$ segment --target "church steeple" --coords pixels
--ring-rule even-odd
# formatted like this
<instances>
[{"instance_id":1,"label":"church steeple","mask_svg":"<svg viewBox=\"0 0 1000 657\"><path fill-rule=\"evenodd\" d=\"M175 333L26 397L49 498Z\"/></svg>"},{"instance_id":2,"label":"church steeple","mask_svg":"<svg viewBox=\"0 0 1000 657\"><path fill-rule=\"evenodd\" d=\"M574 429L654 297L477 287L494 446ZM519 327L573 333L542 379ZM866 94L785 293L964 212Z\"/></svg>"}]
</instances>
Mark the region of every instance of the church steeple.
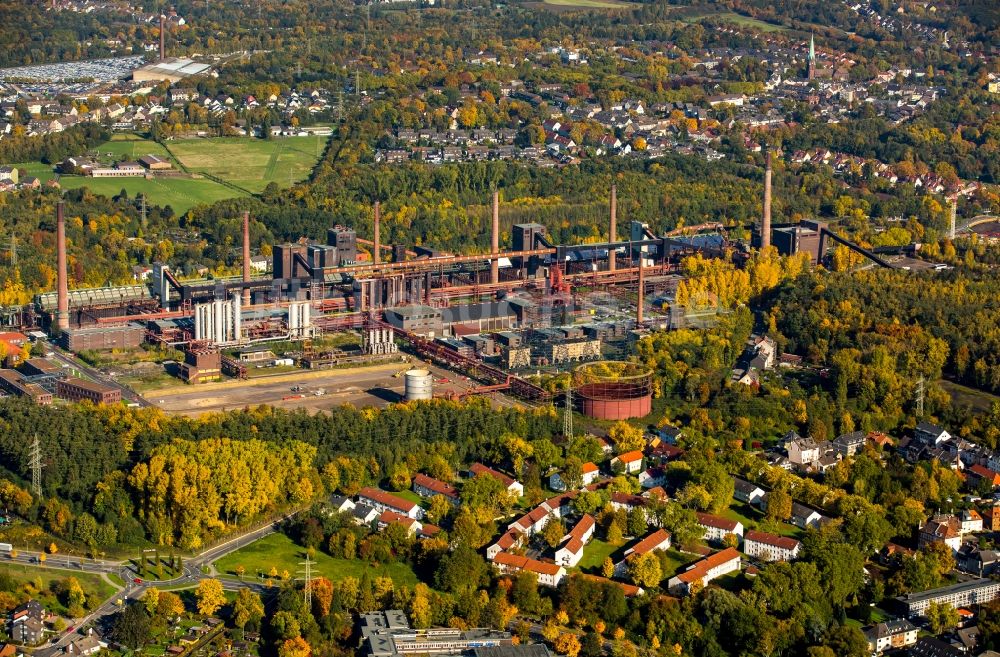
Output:
<instances>
[{"instance_id":1,"label":"church steeple","mask_svg":"<svg viewBox=\"0 0 1000 657\"><path fill-rule=\"evenodd\" d=\"M808 58L807 80L813 80L815 76L816 57L815 52L815 45L814 34L811 34Z\"/></svg>"}]
</instances>

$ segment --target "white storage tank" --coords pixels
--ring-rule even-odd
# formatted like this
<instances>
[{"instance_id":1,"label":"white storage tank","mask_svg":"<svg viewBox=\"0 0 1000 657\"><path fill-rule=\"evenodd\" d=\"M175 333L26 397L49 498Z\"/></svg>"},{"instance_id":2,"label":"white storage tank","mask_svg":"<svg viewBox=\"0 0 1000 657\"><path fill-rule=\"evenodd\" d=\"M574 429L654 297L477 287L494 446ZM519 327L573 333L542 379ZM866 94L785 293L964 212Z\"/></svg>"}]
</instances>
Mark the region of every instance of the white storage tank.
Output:
<instances>
[{"instance_id":1,"label":"white storage tank","mask_svg":"<svg viewBox=\"0 0 1000 657\"><path fill-rule=\"evenodd\" d=\"M431 373L425 369L413 369L405 372L404 377L404 396L406 401L425 400L429 400L433 398L433 378Z\"/></svg>"}]
</instances>

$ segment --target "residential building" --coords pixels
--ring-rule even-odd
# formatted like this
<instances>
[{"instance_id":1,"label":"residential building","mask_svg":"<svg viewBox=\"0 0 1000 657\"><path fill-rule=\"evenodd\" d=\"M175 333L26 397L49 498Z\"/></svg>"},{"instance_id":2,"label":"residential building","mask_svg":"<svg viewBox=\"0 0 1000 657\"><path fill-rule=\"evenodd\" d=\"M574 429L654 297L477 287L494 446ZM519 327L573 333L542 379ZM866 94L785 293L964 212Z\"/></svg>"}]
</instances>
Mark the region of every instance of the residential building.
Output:
<instances>
[{"instance_id":1,"label":"residential building","mask_svg":"<svg viewBox=\"0 0 1000 657\"><path fill-rule=\"evenodd\" d=\"M566 573L565 568L555 563L541 561L505 552L499 552L493 559L493 563L502 574L515 574L522 571L527 571L535 573L540 585L557 587Z\"/></svg>"},{"instance_id":2,"label":"residential building","mask_svg":"<svg viewBox=\"0 0 1000 657\"><path fill-rule=\"evenodd\" d=\"M618 455L611 460L611 466L613 470L619 465L626 474L634 474L642 471L643 455L641 451L635 450Z\"/></svg>"},{"instance_id":3,"label":"residential building","mask_svg":"<svg viewBox=\"0 0 1000 657\"><path fill-rule=\"evenodd\" d=\"M334 511L340 513L350 513L356 506L354 502L345 496L335 495L331 497L330 504Z\"/></svg>"},{"instance_id":4,"label":"residential building","mask_svg":"<svg viewBox=\"0 0 1000 657\"><path fill-rule=\"evenodd\" d=\"M766 491L761 487L739 478L734 478L734 498L745 503L757 506L761 504L765 495Z\"/></svg>"},{"instance_id":5,"label":"residential building","mask_svg":"<svg viewBox=\"0 0 1000 657\"><path fill-rule=\"evenodd\" d=\"M1000 596L1000 581L985 578L982 578L920 592L916 592L897 597L897 601L902 607L907 618L919 617L924 615L930 603L947 604L956 609L971 605L988 603Z\"/></svg>"},{"instance_id":6,"label":"residential building","mask_svg":"<svg viewBox=\"0 0 1000 657\"><path fill-rule=\"evenodd\" d=\"M393 511L414 519L421 519L425 511L417 504L373 487L364 487L359 492L358 496L359 502L364 503L380 511Z\"/></svg>"},{"instance_id":7,"label":"residential building","mask_svg":"<svg viewBox=\"0 0 1000 657\"><path fill-rule=\"evenodd\" d=\"M380 517L381 513L378 509L363 503L358 503L352 508L350 512L358 525L370 526Z\"/></svg>"},{"instance_id":8,"label":"residential building","mask_svg":"<svg viewBox=\"0 0 1000 657\"><path fill-rule=\"evenodd\" d=\"M965 509L958 512L958 517L961 524L961 533L963 534L979 532L983 531L983 518L976 509Z\"/></svg>"},{"instance_id":9,"label":"residential building","mask_svg":"<svg viewBox=\"0 0 1000 657\"><path fill-rule=\"evenodd\" d=\"M994 490L1000 486L1000 474L980 464L973 464L965 469L966 481L970 490L982 490L986 488L990 490Z\"/></svg>"},{"instance_id":10,"label":"residential building","mask_svg":"<svg viewBox=\"0 0 1000 657\"><path fill-rule=\"evenodd\" d=\"M960 549L962 541L962 522L954 515L938 515L931 519L920 528L918 536L918 548L934 543L943 543L956 552Z\"/></svg>"},{"instance_id":11,"label":"residential building","mask_svg":"<svg viewBox=\"0 0 1000 657\"><path fill-rule=\"evenodd\" d=\"M412 484L413 491L422 497L432 497L436 495L440 495L444 497L454 504L459 504L459 497L458 490L452 485L424 474L418 473L413 477Z\"/></svg>"},{"instance_id":12,"label":"residential building","mask_svg":"<svg viewBox=\"0 0 1000 657\"><path fill-rule=\"evenodd\" d=\"M103 641L91 631L88 635L76 639L67 645L63 650L64 654L76 657L87 657L99 652L108 647L107 643Z\"/></svg>"},{"instance_id":13,"label":"residential building","mask_svg":"<svg viewBox=\"0 0 1000 657\"><path fill-rule=\"evenodd\" d=\"M1000 551L981 549L974 543L967 543L962 545L956 556L956 565L959 570L981 577L988 577L1000 571Z\"/></svg>"},{"instance_id":14,"label":"residential building","mask_svg":"<svg viewBox=\"0 0 1000 657\"><path fill-rule=\"evenodd\" d=\"M575 567L582 559L584 548L593 535L596 524L592 516L586 513L567 535L564 542L555 553L555 559L556 563L569 568Z\"/></svg>"},{"instance_id":15,"label":"residential building","mask_svg":"<svg viewBox=\"0 0 1000 657\"><path fill-rule=\"evenodd\" d=\"M831 442L831 446L843 458L851 457L855 456L858 452L862 451L866 442L866 434L861 431L856 431L840 435Z\"/></svg>"},{"instance_id":16,"label":"residential building","mask_svg":"<svg viewBox=\"0 0 1000 657\"><path fill-rule=\"evenodd\" d=\"M810 437L802 437L795 434L787 444L788 460L796 466L807 467L811 466L818 461L825 451L820 444Z\"/></svg>"},{"instance_id":17,"label":"residential building","mask_svg":"<svg viewBox=\"0 0 1000 657\"><path fill-rule=\"evenodd\" d=\"M36 645L42 642L44 638L44 625L41 620L29 617L11 624L10 633L11 640L16 643L28 646Z\"/></svg>"},{"instance_id":18,"label":"residential building","mask_svg":"<svg viewBox=\"0 0 1000 657\"><path fill-rule=\"evenodd\" d=\"M646 489L661 487L666 484L666 474L664 469L660 467L650 467L640 473L638 479L641 486Z\"/></svg>"},{"instance_id":19,"label":"residential building","mask_svg":"<svg viewBox=\"0 0 1000 657\"><path fill-rule=\"evenodd\" d=\"M522 484L511 477L479 463L471 465L470 471L474 477L483 474L496 478L503 483L507 491L516 497L522 497L524 490Z\"/></svg>"},{"instance_id":20,"label":"residential building","mask_svg":"<svg viewBox=\"0 0 1000 657\"><path fill-rule=\"evenodd\" d=\"M726 536L730 534L736 535L738 538L742 538L744 532L744 528L741 522L736 521L718 516L699 512L697 514L698 522L705 531L703 538L707 541L721 542L725 540Z\"/></svg>"},{"instance_id":21,"label":"residential building","mask_svg":"<svg viewBox=\"0 0 1000 657\"><path fill-rule=\"evenodd\" d=\"M512 547L519 545L524 535L515 530L511 529L502 534L499 539L488 547L487 546L486 555L488 560L493 561L497 554L508 550Z\"/></svg>"},{"instance_id":22,"label":"residential building","mask_svg":"<svg viewBox=\"0 0 1000 657\"><path fill-rule=\"evenodd\" d=\"M691 593L693 587L703 587L716 578L732 572L738 572L741 567L741 555L735 548L730 547L709 556L697 562L681 573L671 578L668 582L668 590L675 595L687 595Z\"/></svg>"},{"instance_id":23,"label":"residential building","mask_svg":"<svg viewBox=\"0 0 1000 657\"><path fill-rule=\"evenodd\" d=\"M943 443L950 441L952 437L949 432L935 424L922 422L914 429L914 440L926 446L937 446Z\"/></svg>"},{"instance_id":24,"label":"residential building","mask_svg":"<svg viewBox=\"0 0 1000 657\"><path fill-rule=\"evenodd\" d=\"M910 647L907 654L911 657L967 657L967 654L963 651L934 637L923 637L916 641L914 645Z\"/></svg>"},{"instance_id":25,"label":"residential building","mask_svg":"<svg viewBox=\"0 0 1000 657\"><path fill-rule=\"evenodd\" d=\"M792 507L792 512L789 522L795 526L804 529L811 527L818 527L826 518L817 511L799 503L793 502Z\"/></svg>"},{"instance_id":26,"label":"residential building","mask_svg":"<svg viewBox=\"0 0 1000 657\"><path fill-rule=\"evenodd\" d=\"M895 650L913 645L917 642L918 629L912 623L905 619L896 619L888 621L863 629L864 634L867 640L872 654L876 655L888 650Z\"/></svg>"},{"instance_id":27,"label":"residential building","mask_svg":"<svg viewBox=\"0 0 1000 657\"><path fill-rule=\"evenodd\" d=\"M743 538L743 551L747 556L769 562L776 561L792 561L797 557L801 549L801 543L794 539L756 530L747 530Z\"/></svg>"},{"instance_id":28,"label":"residential building","mask_svg":"<svg viewBox=\"0 0 1000 657\"><path fill-rule=\"evenodd\" d=\"M671 534L663 529L657 529L649 534L624 552L623 556L618 562L614 564L614 573L616 577L623 577L627 574L629 561L640 556L655 550L666 550L670 548L671 544Z\"/></svg>"}]
</instances>

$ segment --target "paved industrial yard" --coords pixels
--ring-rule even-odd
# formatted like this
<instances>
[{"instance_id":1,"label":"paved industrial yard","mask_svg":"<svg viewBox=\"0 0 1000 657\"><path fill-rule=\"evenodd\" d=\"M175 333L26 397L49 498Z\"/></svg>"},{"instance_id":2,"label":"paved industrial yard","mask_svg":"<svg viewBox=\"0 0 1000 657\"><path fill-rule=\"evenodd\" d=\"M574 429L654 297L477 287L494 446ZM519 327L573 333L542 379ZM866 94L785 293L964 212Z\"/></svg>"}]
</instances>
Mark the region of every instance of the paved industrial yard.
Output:
<instances>
[{"instance_id":1,"label":"paved industrial yard","mask_svg":"<svg viewBox=\"0 0 1000 657\"><path fill-rule=\"evenodd\" d=\"M402 399L404 383L402 375L394 379L393 374L409 369L411 365L400 361L387 364L358 368L295 372L271 377L188 386L181 386L145 393L145 397L152 405L171 413L190 416L264 404L287 409L303 408L313 414L343 404L349 404L361 407L382 407ZM460 392L476 385L455 373L431 366L411 358L412 365L430 369L435 377L434 396L443 396L452 391ZM510 405L513 401L497 396L497 404ZM301 390L293 393L292 386L300 386ZM314 393L321 389L325 391L321 396Z\"/></svg>"}]
</instances>

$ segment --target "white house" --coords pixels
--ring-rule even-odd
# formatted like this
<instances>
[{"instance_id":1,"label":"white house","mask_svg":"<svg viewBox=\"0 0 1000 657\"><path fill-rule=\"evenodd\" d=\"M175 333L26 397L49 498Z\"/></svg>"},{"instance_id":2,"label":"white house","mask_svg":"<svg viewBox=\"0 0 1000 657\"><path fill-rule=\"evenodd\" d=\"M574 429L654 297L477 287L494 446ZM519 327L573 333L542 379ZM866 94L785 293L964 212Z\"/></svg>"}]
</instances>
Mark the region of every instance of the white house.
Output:
<instances>
[{"instance_id":1,"label":"white house","mask_svg":"<svg viewBox=\"0 0 1000 657\"><path fill-rule=\"evenodd\" d=\"M522 484L511 477L477 462L470 467L470 471L474 477L484 474L497 479L502 482L508 492L518 498L523 496L524 489Z\"/></svg>"},{"instance_id":2,"label":"white house","mask_svg":"<svg viewBox=\"0 0 1000 657\"><path fill-rule=\"evenodd\" d=\"M739 478L734 478L734 498L742 502L757 506L761 505L765 496L766 491L761 487Z\"/></svg>"},{"instance_id":3,"label":"white house","mask_svg":"<svg viewBox=\"0 0 1000 657\"><path fill-rule=\"evenodd\" d=\"M896 650L914 645L917 641L918 629L909 621L905 619L897 619L888 621L863 629L864 634L873 655L877 655L889 650Z\"/></svg>"},{"instance_id":4,"label":"white house","mask_svg":"<svg viewBox=\"0 0 1000 657\"><path fill-rule=\"evenodd\" d=\"M820 523L824 520L824 516L815 510L798 503L793 502L792 507L792 512L790 520L791 524L802 529L810 527L818 527Z\"/></svg>"},{"instance_id":5,"label":"white house","mask_svg":"<svg viewBox=\"0 0 1000 657\"><path fill-rule=\"evenodd\" d=\"M358 494L359 501L369 505L380 511L393 511L414 519L421 519L425 511L417 504L373 487L364 487Z\"/></svg>"},{"instance_id":6,"label":"white house","mask_svg":"<svg viewBox=\"0 0 1000 657\"><path fill-rule=\"evenodd\" d=\"M743 551L747 556L759 559L763 561L791 561L797 557L801 549L801 543L794 539L756 530L749 530L744 534Z\"/></svg>"},{"instance_id":7,"label":"white house","mask_svg":"<svg viewBox=\"0 0 1000 657\"><path fill-rule=\"evenodd\" d=\"M555 559L556 563L569 568L576 566L582 558L585 546L592 538L596 524L593 518L587 513L564 538L565 542L555 553Z\"/></svg>"},{"instance_id":8,"label":"white house","mask_svg":"<svg viewBox=\"0 0 1000 657\"><path fill-rule=\"evenodd\" d=\"M787 449L789 461L794 464L800 466L807 466L811 465L819 460L823 453L821 445L811 438L794 435L787 445Z\"/></svg>"},{"instance_id":9,"label":"white house","mask_svg":"<svg viewBox=\"0 0 1000 657\"><path fill-rule=\"evenodd\" d=\"M743 536L744 528L741 522L705 513L698 512L697 515L699 525L704 529L704 540L709 541L722 542L728 534L733 534L740 538Z\"/></svg>"},{"instance_id":10,"label":"white house","mask_svg":"<svg viewBox=\"0 0 1000 657\"><path fill-rule=\"evenodd\" d=\"M539 561L526 557L505 552L500 552L493 558L493 563L502 574L515 574L522 571L534 572L537 576L538 584L553 587L558 586L566 573L565 568L557 564Z\"/></svg>"},{"instance_id":11,"label":"white house","mask_svg":"<svg viewBox=\"0 0 1000 657\"><path fill-rule=\"evenodd\" d=\"M613 471L619 464L623 469L626 474L634 474L642 471L643 455L641 451L634 450L618 455L611 460L611 464Z\"/></svg>"}]
</instances>

